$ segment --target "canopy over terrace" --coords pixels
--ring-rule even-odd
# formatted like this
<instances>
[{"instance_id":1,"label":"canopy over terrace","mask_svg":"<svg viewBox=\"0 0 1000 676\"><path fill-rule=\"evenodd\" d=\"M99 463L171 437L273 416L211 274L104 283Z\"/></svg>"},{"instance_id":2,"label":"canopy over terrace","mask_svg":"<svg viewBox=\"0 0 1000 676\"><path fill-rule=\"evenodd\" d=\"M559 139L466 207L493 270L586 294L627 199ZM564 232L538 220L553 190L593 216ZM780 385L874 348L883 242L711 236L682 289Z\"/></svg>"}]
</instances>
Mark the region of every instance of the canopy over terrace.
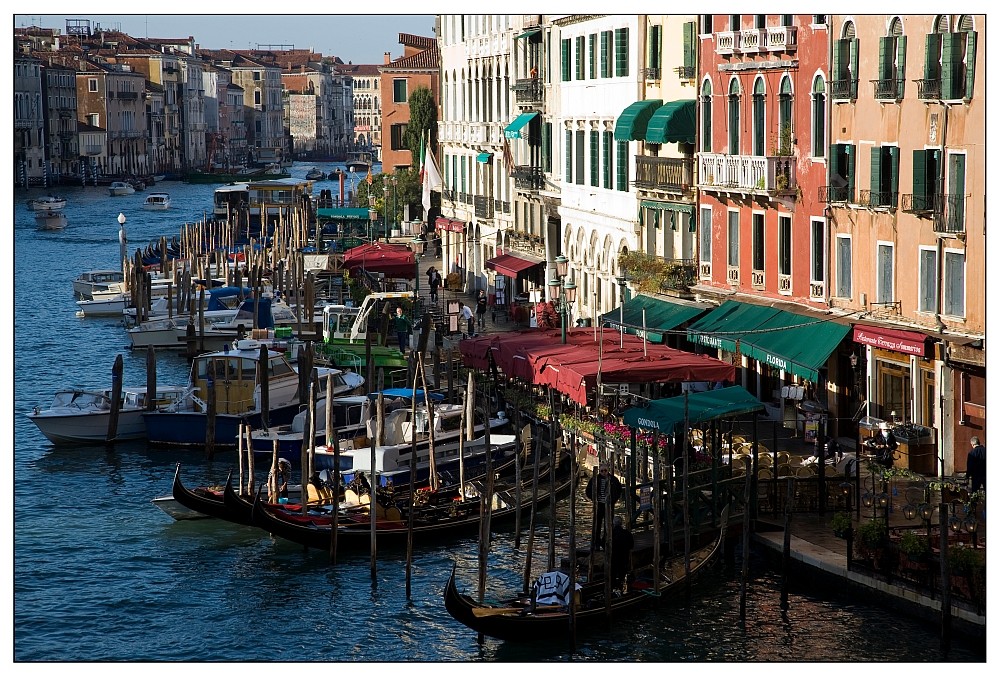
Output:
<instances>
[{"instance_id":1,"label":"canopy over terrace","mask_svg":"<svg viewBox=\"0 0 1000 676\"><path fill-rule=\"evenodd\" d=\"M661 431L666 434L674 434L676 426L683 424L686 418L689 427L716 419L735 416L764 410L763 404L741 386L731 386L724 388L651 401L644 406L636 406L625 410L623 414L623 422L630 427Z\"/></svg>"},{"instance_id":2,"label":"canopy over terrace","mask_svg":"<svg viewBox=\"0 0 1000 676\"><path fill-rule=\"evenodd\" d=\"M599 375L602 383L655 383L698 381L720 382L735 380L735 368L731 365L705 355L695 355L661 345L646 343L644 352L643 339L630 335L610 334L596 337L592 330L580 328L567 331L567 344L562 344L560 331L531 331L484 336L461 341L459 345L466 366L485 370L489 365L488 354L492 353L496 365L505 375L522 379L530 383L550 386L585 407L588 403L588 395L596 390Z\"/></svg>"},{"instance_id":3,"label":"canopy over terrace","mask_svg":"<svg viewBox=\"0 0 1000 676\"><path fill-rule=\"evenodd\" d=\"M371 272L380 272L391 278L413 279L416 271L414 252L404 245L397 245L374 242L352 248L344 254L343 267L353 272L362 268Z\"/></svg>"}]
</instances>

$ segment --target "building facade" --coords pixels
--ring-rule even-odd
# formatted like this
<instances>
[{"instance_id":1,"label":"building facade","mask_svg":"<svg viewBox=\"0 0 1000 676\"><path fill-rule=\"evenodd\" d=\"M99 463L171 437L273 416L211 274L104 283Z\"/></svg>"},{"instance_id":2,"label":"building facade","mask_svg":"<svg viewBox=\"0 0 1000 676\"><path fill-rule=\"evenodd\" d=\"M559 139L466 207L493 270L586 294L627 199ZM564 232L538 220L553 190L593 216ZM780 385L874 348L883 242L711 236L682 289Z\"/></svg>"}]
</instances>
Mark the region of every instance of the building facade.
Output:
<instances>
[{"instance_id":1,"label":"building facade","mask_svg":"<svg viewBox=\"0 0 1000 676\"><path fill-rule=\"evenodd\" d=\"M408 101L410 93L419 87L428 88L437 102L439 94L440 55L436 41L430 38L401 33L398 40L404 47L404 55L392 61L386 52L384 65L380 67L381 77L380 81L381 93L383 141L382 148L382 161L383 171L391 173L397 169L409 167L418 168L419 158L411 158L411 152L403 141L403 135L410 118Z\"/></svg>"},{"instance_id":2,"label":"building facade","mask_svg":"<svg viewBox=\"0 0 1000 676\"><path fill-rule=\"evenodd\" d=\"M37 59L29 56L17 54L14 60L14 174L19 185L25 186L42 182L45 175L45 132L43 96L43 84L41 62Z\"/></svg>"}]
</instances>

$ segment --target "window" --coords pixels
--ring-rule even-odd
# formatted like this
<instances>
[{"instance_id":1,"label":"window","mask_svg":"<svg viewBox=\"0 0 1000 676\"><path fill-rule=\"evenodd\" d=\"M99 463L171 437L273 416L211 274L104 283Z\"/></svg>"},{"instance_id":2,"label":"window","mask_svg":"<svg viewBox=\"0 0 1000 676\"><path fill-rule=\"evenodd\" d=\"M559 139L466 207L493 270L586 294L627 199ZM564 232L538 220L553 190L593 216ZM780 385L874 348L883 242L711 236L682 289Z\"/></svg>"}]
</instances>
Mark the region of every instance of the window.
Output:
<instances>
[{"instance_id":1,"label":"window","mask_svg":"<svg viewBox=\"0 0 1000 676\"><path fill-rule=\"evenodd\" d=\"M892 303L894 299L894 286L893 282L894 278L894 248L891 243L883 242L879 242L877 248L877 288L876 298L878 303Z\"/></svg>"},{"instance_id":2,"label":"window","mask_svg":"<svg viewBox=\"0 0 1000 676\"><path fill-rule=\"evenodd\" d=\"M466 158L463 156L459 158L460 160L461 176L460 193L467 193L466 174Z\"/></svg>"},{"instance_id":3,"label":"window","mask_svg":"<svg viewBox=\"0 0 1000 676\"><path fill-rule=\"evenodd\" d=\"M700 33L706 35L713 34L713 15L709 14L703 14L699 16Z\"/></svg>"},{"instance_id":4,"label":"window","mask_svg":"<svg viewBox=\"0 0 1000 676\"><path fill-rule=\"evenodd\" d=\"M766 27L766 14L755 14L754 17L754 27L757 29L762 29Z\"/></svg>"},{"instance_id":5,"label":"window","mask_svg":"<svg viewBox=\"0 0 1000 676\"><path fill-rule=\"evenodd\" d=\"M700 210L700 219L699 260L703 263L710 264L712 259L711 257L712 247L712 208L704 206Z\"/></svg>"},{"instance_id":6,"label":"window","mask_svg":"<svg viewBox=\"0 0 1000 676\"><path fill-rule=\"evenodd\" d=\"M940 150L933 149L929 150L913 150L913 180L911 208L914 211L933 211L939 202L938 194L942 192L939 185L940 181Z\"/></svg>"},{"instance_id":7,"label":"window","mask_svg":"<svg viewBox=\"0 0 1000 676\"><path fill-rule=\"evenodd\" d=\"M826 250L825 243L825 224L823 220L812 220L810 224L811 245L810 268L810 281L816 283L823 283L825 279L826 262L825 257Z\"/></svg>"},{"instance_id":8,"label":"window","mask_svg":"<svg viewBox=\"0 0 1000 676\"><path fill-rule=\"evenodd\" d=\"M565 183L568 184L572 183L573 177L573 168L572 151L573 135L572 130L566 129L565 134L564 152L565 154Z\"/></svg>"},{"instance_id":9,"label":"window","mask_svg":"<svg viewBox=\"0 0 1000 676\"><path fill-rule=\"evenodd\" d=\"M902 21L897 17L892 20L889 30L889 35L881 38L879 44L879 79L874 81L875 89L875 98L885 100L899 100L903 98L904 86L906 42L906 37L902 35Z\"/></svg>"},{"instance_id":10,"label":"window","mask_svg":"<svg viewBox=\"0 0 1000 676\"><path fill-rule=\"evenodd\" d=\"M613 34L610 30L601 32L601 56L600 60L601 66L601 77L608 78L612 77L612 61L613 57L612 50L614 45Z\"/></svg>"},{"instance_id":11,"label":"window","mask_svg":"<svg viewBox=\"0 0 1000 676\"><path fill-rule=\"evenodd\" d=\"M561 81L570 81L570 58L571 44L570 39L561 39Z\"/></svg>"},{"instance_id":12,"label":"window","mask_svg":"<svg viewBox=\"0 0 1000 676\"><path fill-rule=\"evenodd\" d=\"M964 153L958 153L948 152L947 198L944 205L946 221L946 231L951 232L964 232L965 198L966 185L965 174L966 157Z\"/></svg>"},{"instance_id":13,"label":"window","mask_svg":"<svg viewBox=\"0 0 1000 676\"><path fill-rule=\"evenodd\" d=\"M965 317L965 255L963 251L944 250L944 301L943 314L956 317Z\"/></svg>"},{"instance_id":14,"label":"window","mask_svg":"<svg viewBox=\"0 0 1000 676\"><path fill-rule=\"evenodd\" d=\"M778 108L779 138L784 135L790 139L792 130L792 105L793 101L792 94L792 82L790 76L786 75L782 77L779 89L779 106Z\"/></svg>"},{"instance_id":15,"label":"window","mask_svg":"<svg viewBox=\"0 0 1000 676\"><path fill-rule=\"evenodd\" d=\"M649 52L647 60L647 64L650 69L654 69L658 73L661 67L661 35L662 27L658 25L649 26L648 47Z\"/></svg>"},{"instance_id":16,"label":"window","mask_svg":"<svg viewBox=\"0 0 1000 676\"><path fill-rule=\"evenodd\" d=\"M813 82L812 99L812 157L817 158L824 158L826 151L826 133L825 129L826 119L826 106L825 83L822 76L817 75Z\"/></svg>"},{"instance_id":17,"label":"window","mask_svg":"<svg viewBox=\"0 0 1000 676\"><path fill-rule=\"evenodd\" d=\"M754 271L763 271L765 264L765 238L764 213L752 213L752 267Z\"/></svg>"},{"instance_id":18,"label":"window","mask_svg":"<svg viewBox=\"0 0 1000 676\"><path fill-rule=\"evenodd\" d=\"M792 245L792 220L790 216L779 213L778 220L778 275L791 275Z\"/></svg>"},{"instance_id":19,"label":"window","mask_svg":"<svg viewBox=\"0 0 1000 676\"><path fill-rule=\"evenodd\" d=\"M613 132L609 131L603 131L603 157L604 161L603 168L603 179L602 186L606 189L613 189L612 181L613 163L612 151L613 145Z\"/></svg>"},{"instance_id":20,"label":"window","mask_svg":"<svg viewBox=\"0 0 1000 676\"><path fill-rule=\"evenodd\" d=\"M628 28L623 28L615 30L615 75L620 77L629 75Z\"/></svg>"},{"instance_id":21,"label":"window","mask_svg":"<svg viewBox=\"0 0 1000 676\"><path fill-rule=\"evenodd\" d=\"M259 89L255 89L254 92L254 104L258 106L261 105L262 97L261 92Z\"/></svg>"},{"instance_id":22,"label":"window","mask_svg":"<svg viewBox=\"0 0 1000 676\"><path fill-rule=\"evenodd\" d=\"M617 141L616 178L616 186L618 191L628 191L629 160L628 155L628 141Z\"/></svg>"},{"instance_id":23,"label":"window","mask_svg":"<svg viewBox=\"0 0 1000 676\"><path fill-rule=\"evenodd\" d=\"M575 150L576 158L576 184L580 185L584 185L585 142L585 132L582 130L576 130L576 146Z\"/></svg>"},{"instance_id":24,"label":"window","mask_svg":"<svg viewBox=\"0 0 1000 676\"><path fill-rule=\"evenodd\" d=\"M261 72L259 71L253 71L252 74L252 79L255 81L260 81L261 79Z\"/></svg>"},{"instance_id":25,"label":"window","mask_svg":"<svg viewBox=\"0 0 1000 676\"><path fill-rule=\"evenodd\" d=\"M600 171L599 160L599 147L600 143L599 132L596 130L590 130L590 186L599 187L599 175Z\"/></svg>"},{"instance_id":26,"label":"window","mask_svg":"<svg viewBox=\"0 0 1000 676\"><path fill-rule=\"evenodd\" d=\"M597 73L596 47L597 39L597 34L595 33L589 35L588 41L589 63L589 75L590 79L597 79Z\"/></svg>"},{"instance_id":27,"label":"window","mask_svg":"<svg viewBox=\"0 0 1000 676\"><path fill-rule=\"evenodd\" d=\"M973 90L975 57L977 33L973 31L966 32L946 33L941 36L941 98L949 100L960 99L971 99Z\"/></svg>"},{"instance_id":28,"label":"window","mask_svg":"<svg viewBox=\"0 0 1000 676\"><path fill-rule=\"evenodd\" d=\"M698 47L695 22L688 22L684 24L683 35L683 72L680 77L689 79L695 77L696 55L697 45Z\"/></svg>"},{"instance_id":29,"label":"window","mask_svg":"<svg viewBox=\"0 0 1000 676\"><path fill-rule=\"evenodd\" d=\"M701 94L701 152L711 153L712 149L712 89L710 80L707 79L703 82Z\"/></svg>"},{"instance_id":30,"label":"window","mask_svg":"<svg viewBox=\"0 0 1000 676\"><path fill-rule=\"evenodd\" d=\"M729 16L729 31L737 31L741 30L741 20L739 14L733 14Z\"/></svg>"},{"instance_id":31,"label":"window","mask_svg":"<svg viewBox=\"0 0 1000 676\"><path fill-rule=\"evenodd\" d=\"M552 137L552 122L545 122L542 126L542 144L541 148L542 162L542 167L544 172L551 172Z\"/></svg>"},{"instance_id":32,"label":"window","mask_svg":"<svg viewBox=\"0 0 1000 676\"><path fill-rule=\"evenodd\" d=\"M90 113L86 115L88 125L95 127L100 127L100 119L98 113Z\"/></svg>"},{"instance_id":33,"label":"window","mask_svg":"<svg viewBox=\"0 0 1000 676\"><path fill-rule=\"evenodd\" d=\"M98 92L98 80L95 78L88 78L88 92Z\"/></svg>"},{"instance_id":34,"label":"window","mask_svg":"<svg viewBox=\"0 0 1000 676\"><path fill-rule=\"evenodd\" d=\"M739 134L740 130L740 89L739 82L735 77L730 81L728 103L729 122L728 139L728 154L737 156L740 152Z\"/></svg>"},{"instance_id":35,"label":"window","mask_svg":"<svg viewBox=\"0 0 1000 676\"><path fill-rule=\"evenodd\" d=\"M896 208L897 203L899 160L899 148L894 146L871 147L871 188L868 206Z\"/></svg>"},{"instance_id":36,"label":"window","mask_svg":"<svg viewBox=\"0 0 1000 676\"><path fill-rule=\"evenodd\" d=\"M728 214L727 234L728 238L727 263L729 267L738 267L739 263L739 212L731 210Z\"/></svg>"},{"instance_id":37,"label":"window","mask_svg":"<svg viewBox=\"0 0 1000 676\"><path fill-rule=\"evenodd\" d=\"M934 313L938 312L938 260L936 248L921 247L919 251L919 291L918 308L919 312Z\"/></svg>"},{"instance_id":38,"label":"window","mask_svg":"<svg viewBox=\"0 0 1000 676\"><path fill-rule=\"evenodd\" d=\"M763 156L765 152L764 145L765 135L764 131L765 127L765 104L764 81L762 77L758 77L754 83L753 106L753 123L752 154L758 156Z\"/></svg>"},{"instance_id":39,"label":"window","mask_svg":"<svg viewBox=\"0 0 1000 676\"><path fill-rule=\"evenodd\" d=\"M578 36L576 39L576 57L575 62L576 80L581 80L585 79L584 61L585 49L585 36Z\"/></svg>"},{"instance_id":40,"label":"window","mask_svg":"<svg viewBox=\"0 0 1000 676\"><path fill-rule=\"evenodd\" d=\"M813 15L812 23L815 25L825 25L827 22L827 15Z\"/></svg>"},{"instance_id":41,"label":"window","mask_svg":"<svg viewBox=\"0 0 1000 676\"><path fill-rule=\"evenodd\" d=\"M831 94L834 99L857 99L858 67L858 53L859 43L855 36L855 30L853 22L848 21L844 26L843 37L835 41L833 55L833 66L831 86Z\"/></svg>"},{"instance_id":42,"label":"window","mask_svg":"<svg viewBox=\"0 0 1000 676\"><path fill-rule=\"evenodd\" d=\"M831 158L829 196L828 201L833 202L854 202L855 158L855 147L850 144L834 144L831 148Z\"/></svg>"},{"instance_id":43,"label":"window","mask_svg":"<svg viewBox=\"0 0 1000 676\"><path fill-rule=\"evenodd\" d=\"M851 298L852 290L852 261L851 240L850 236L844 236L838 235L837 240L837 290L836 295L841 298Z\"/></svg>"}]
</instances>

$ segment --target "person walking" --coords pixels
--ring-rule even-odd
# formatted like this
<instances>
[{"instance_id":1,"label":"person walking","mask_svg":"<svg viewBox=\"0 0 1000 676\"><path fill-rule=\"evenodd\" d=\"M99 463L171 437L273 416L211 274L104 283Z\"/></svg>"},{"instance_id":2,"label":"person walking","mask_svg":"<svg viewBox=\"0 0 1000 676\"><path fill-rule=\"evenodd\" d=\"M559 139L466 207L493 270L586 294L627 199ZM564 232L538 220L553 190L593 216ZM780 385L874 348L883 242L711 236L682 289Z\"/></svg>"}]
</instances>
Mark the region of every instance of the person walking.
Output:
<instances>
[{"instance_id":1,"label":"person walking","mask_svg":"<svg viewBox=\"0 0 1000 676\"><path fill-rule=\"evenodd\" d=\"M488 298L485 290L480 289L477 296L476 314L477 316L479 329L485 329L485 318L488 307Z\"/></svg>"},{"instance_id":2,"label":"person walking","mask_svg":"<svg viewBox=\"0 0 1000 676\"><path fill-rule=\"evenodd\" d=\"M603 544L607 538L605 526L607 506L618 501L621 493L621 484L617 478L609 472L608 462L601 462L599 466L599 472L591 477L586 487L586 496L593 502L594 516L594 527L592 533L592 548L603 549Z\"/></svg>"},{"instance_id":3,"label":"person walking","mask_svg":"<svg viewBox=\"0 0 1000 676\"><path fill-rule=\"evenodd\" d=\"M412 325L409 319L403 313L402 307L397 307L395 316L393 322L398 341L399 351L405 353L409 343L409 337L412 331Z\"/></svg>"},{"instance_id":4,"label":"person walking","mask_svg":"<svg viewBox=\"0 0 1000 676\"><path fill-rule=\"evenodd\" d=\"M981 488L985 491L986 485L986 449L977 436L973 436L970 440L972 448L968 454L966 474L970 490L974 492Z\"/></svg>"},{"instance_id":5,"label":"person walking","mask_svg":"<svg viewBox=\"0 0 1000 676\"><path fill-rule=\"evenodd\" d=\"M467 323L467 330L466 337L471 339L475 334L475 319L473 314L468 305L461 303L461 316Z\"/></svg>"},{"instance_id":6,"label":"person walking","mask_svg":"<svg viewBox=\"0 0 1000 676\"><path fill-rule=\"evenodd\" d=\"M430 276L429 281L430 295L432 302L437 303L438 299L438 290L442 283L442 278L439 272L434 268L432 268L432 273Z\"/></svg>"}]
</instances>

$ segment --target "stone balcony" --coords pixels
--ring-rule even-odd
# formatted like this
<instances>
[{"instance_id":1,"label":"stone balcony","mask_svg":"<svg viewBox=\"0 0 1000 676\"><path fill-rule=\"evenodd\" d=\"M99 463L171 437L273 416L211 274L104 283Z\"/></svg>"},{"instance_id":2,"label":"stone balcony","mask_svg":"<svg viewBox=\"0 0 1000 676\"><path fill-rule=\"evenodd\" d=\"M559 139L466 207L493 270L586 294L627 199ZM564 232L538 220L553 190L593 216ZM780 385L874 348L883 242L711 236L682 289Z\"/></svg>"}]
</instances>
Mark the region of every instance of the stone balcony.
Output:
<instances>
[{"instance_id":1,"label":"stone balcony","mask_svg":"<svg viewBox=\"0 0 1000 676\"><path fill-rule=\"evenodd\" d=\"M795 164L794 158L789 156L773 156L731 155L710 153L698 155L698 187L702 190L776 196L795 194L797 186L794 168Z\"/></svg>"}]
</instances>

